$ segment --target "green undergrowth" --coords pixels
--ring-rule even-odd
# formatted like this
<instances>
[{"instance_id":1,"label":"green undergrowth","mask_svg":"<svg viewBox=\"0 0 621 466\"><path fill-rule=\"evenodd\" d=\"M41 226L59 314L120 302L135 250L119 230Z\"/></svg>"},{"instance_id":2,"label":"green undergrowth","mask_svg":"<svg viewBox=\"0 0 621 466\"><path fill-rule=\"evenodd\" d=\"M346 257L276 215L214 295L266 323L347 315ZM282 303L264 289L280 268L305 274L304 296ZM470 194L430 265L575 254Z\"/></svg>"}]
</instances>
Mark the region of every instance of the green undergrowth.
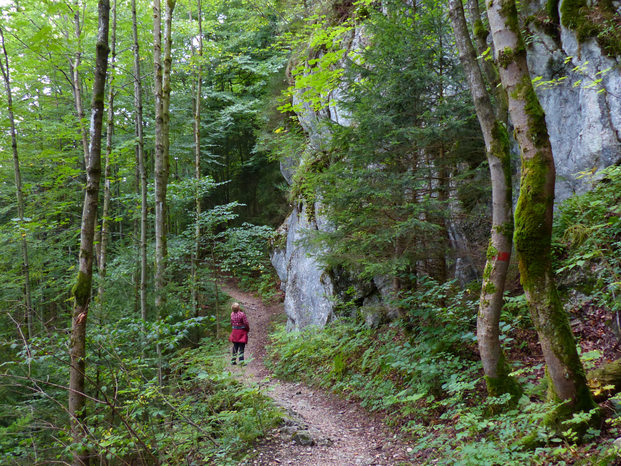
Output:
<instances>
[{"instance_id":1,"label":"green undergrowth","mask_svg":"<svg viewBox=\"0 0 621 466\"><path fill-rule=\"evenodd\" d=\"M197 347L188 346L186 338L192 334L194 322L190 319L176 324L145 323L134 319L122 319L116 324L111 324L96 335L90 334L88 345L93 351L87 365L87 377L91 385L83 421L88 433L84 441L78 445L72 443L63 406L67 402L63 383L68 377L66 368L57 372L51 371L57 361L64 356L63 335L48 336L46 342L33 338L28 356L19 354L17 360L3 362L3 384L0 391L0 464L48 464L54 462L67 464L73 451L86 451L99 464L237 464L244 459L255 442L281 422L281 413L256 385L245 385L231 375L228 365L228 346L212 337L203 338ZM158 379L155 343L159 343L162 354L162 384ZM15 387L28 387L31 394L28 403L16 398ZM41 349L50 347L56 343L57 353ZM18 362L25 357L29 367Z\"/></svg>"},{"instance_id":2,"label":"green undergrowth","mask_svg":"<svg viewBox=\"0 0 621 466\"><path fill-rule=\"evenodd\" d=\"M570 198L561 205L556 220L554 233L557 271L564 292L578 291L591 299L594 303L615 313L621 313L621 166L612 166L596 172L581 175L590 179L593 189L581 195Z\"/></svg>"},{"instance_id":3,"label":"green undergrowth","mask_svg":"<svg viewBox=\"0 0 621 466\"><path fill-rule=\"evenodd\" d=\"M265 302L269 302L278 294L277 277L270 263L267 245L277 237L274 231L270 226L258 226L245 223L240 227L229 228L217 236L223 241L216 245L216 250L220 256L220 270L230 274L236 279L239 286L246 291L256 292Z\"/></svg>"},{"instance_id":4,"label":"green undergrowth","mask_svg":"<svg viewBox=\"0 0 621 466\"><path fill-rule=\"evenodd\" d=\"M578 448L570 442L574 419L565 425L566 436L559 436L544 428L542 420L555 406L543 402L544 393L534 381L536 369L522 368L514 373L528 392L513 410L497 409L506 403L508 397L486 398L484 384L478 361L465 357L459 348L447 348L421 335L408 334L397 323L374 330L353 322L334 321L322 329L312 327L296 333L287 333L281 325L273 334L268 364L276 376L328 389L346 398L354 400L370 411L382 414L386 423L399 430L412 447L411 460L416 464L572 464L585 454L593 461L581 464L608 464L608 457L614 457L610 440L602 440L597 430L589 431L586 437L591 442ZM524 447L526 441L531 447Z\"/></svg>"},{"instance_id":5,"label":"green undergrowth","mask_svg":"<svg viewBox=\"0 0 621 466\"><path fill-rule=\"evenodd\" d=\"M218 343L207 343L196 349L190 349L180 352L171 362L176 387L171 395L182 408L173 425L163 436L170 449L169 464L179 464L189 457L199 464L236 464L247 456L250 447L259 439L281 422L282 414L268 397L264 395L258 386L244 384L232 376L228 368L228 351ZM184 444L190 449L178 447Z\"/></svg>"}]
</instances>

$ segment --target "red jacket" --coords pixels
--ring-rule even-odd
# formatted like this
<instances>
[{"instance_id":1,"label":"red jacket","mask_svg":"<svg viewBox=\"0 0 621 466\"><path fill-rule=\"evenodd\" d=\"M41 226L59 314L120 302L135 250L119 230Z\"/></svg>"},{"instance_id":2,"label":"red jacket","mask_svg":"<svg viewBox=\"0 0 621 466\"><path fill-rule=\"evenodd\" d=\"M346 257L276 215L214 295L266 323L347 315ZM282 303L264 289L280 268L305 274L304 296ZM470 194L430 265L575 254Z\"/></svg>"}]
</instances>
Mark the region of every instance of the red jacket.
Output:
<instances>
[{"instance_id":1,"label":"red jacket","mask_svg":"<svg viewBox=\"0 0 621 466\"><path fill-rule=\"evenodd\" d=\"M231 312L231 320L232 330L229 339L230 342L247 343L248 339L249 325L246 315L243 311Z\"/></svg>"}]
</instances>

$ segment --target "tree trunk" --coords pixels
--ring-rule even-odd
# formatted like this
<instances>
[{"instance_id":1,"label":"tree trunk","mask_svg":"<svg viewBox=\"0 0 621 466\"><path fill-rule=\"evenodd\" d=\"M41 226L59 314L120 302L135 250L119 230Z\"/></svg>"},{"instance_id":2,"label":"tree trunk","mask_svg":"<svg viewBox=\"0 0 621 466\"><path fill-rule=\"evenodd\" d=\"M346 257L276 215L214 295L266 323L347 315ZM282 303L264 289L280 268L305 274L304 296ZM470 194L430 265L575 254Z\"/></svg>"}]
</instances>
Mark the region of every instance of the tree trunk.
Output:
<instances>
[{"instance_id":1,"label":"tree trunk","mask_svg":"<svg viewBox=\"0 0 621 466\"><path fill-rule=\"evenodd\" d=\"M114 130L114 88L116 49L116 0L114 0L112 8L112 24L110 52L111 56L110 63L107 124L106 139L106 151L104 169L104 192L102 214L102 218L99 267L100 283L99 282L98 297L100 306L103 306L105 286L105 281L107 270L107 248L109 232L109 216L111 196L111 188L110 190L112 141Z\"/></svg>"},{"instance_id":2,"label":"tree trunk","mask_svg":"<svg viewBox=\"0 0 621 466\"><path fill-rule=\"evenodd\" d=\"M202 15L201 0L197 0L198 38L198 62L196 66L196 76L194 111L194 134L195 152L194 163L196 184L195 205L195 216L196 220L195 229L195 240L192 258L192 301L194 308L194 313L195 317L199 317L201 308L199 300L198 265L200 249L199 245L201 233L199 222L201 211L201 202L199 185L201 177L201 171L200 167L201 157L200 147L201 143L200 133L201 113L202 75L203 36L202 27Z\"/></svg>"},{"instance_id":3,"label":"tree trunk","mask_svg":"<svg viewBox=\"0 0 621 466\"><path fill-rule=\"evenodd\" d=\"M438 194L438 199L443 209L449 207L448 203L450 195L450 175L445 158L445 151L442 143L440 143L436 161L438 164L437 168L438 184L437 188ZM438 259L438 266L439 264L438 275L439 280L442 284L448 280L447 250L448 252L449 239L447 217L442 212L438 217L437 223L440 227L441 234L438 235L440 242L440 247Z\"/></svg>"},{"instance_id":4,"label":"tree trunk","mask_svg":"<svg viewBox=\"0 0 621 466\"><path fill-rule=\"evenodd\" d=\"M216 339L219 340L221 332L221 326L220 311L219 306L220 304L219 299L219 295L217 275L217 269L216 265L214 241L212 232L211 236L212 236L210 243L211 251L211 260L213 273L213 277L215 292L215 309L216 331Z\"/></svg>"},{"instance_id":5,"label":"tree trunk","mask_svg":"<svg viewBox=\"0 0 621 466\"><path fill-rule=\"evenodd\" d=\"M509 376L510 368L505 360L500 341L499 321L502 308L506 276L511 254L513 227L510 154L509 140L506 125L497 119L477 61L477 56L469 35L461 0L449 0L449 14L455 35L461 63L463 65L484 139L492 186L492 226L483 278L477 322L477 338L489 396L498 396L508 392L516 400L522 392L516 380Z\"/></svg>"},{"instance_id":6,"label":"tree trunk","mask_svg":"<svg viewBox=\"0 0 621 466\"><path fill-rule=\"evenodd\" d=\"M171 58L171 37L172 15L175 4L175 0L166 0L164 40L164 56L162 64L161 33L161 6L159 0L154 0L154 53L156 120L155 149L155 253L156 257L155 272L155 302L157 318L160 318L166 303L165 287L166 283L167 233L167 212L166 197L169 169L169 114ZM158 358L158 378L162 385L161 356L161 349L158 344L157 348Z\"/></svg>"},{"instance_id":7,"label":"tree trunk","mask_svg":"<svg viewBox=\"0 0 621 466\"><path fill-rule=\"evenodd\" d=\"M483 57L479 62L483 72L486 77L494 99L493 107L495 111L496 119L508 127L508 109L507 94L501 84L498 70L492 60L486 59L488 53L493 53L493 44L488 47L489 32L482 20L478 0L467 0L469 12L470 12L476 55ZM491 52L487 51L491 48Z\"/></svg>"},{"instance_id":8,"label":"tree trunk","mask_svg":"<svg viewBox=\"0 0 621 466\"><path fill-rule=\"evenodd\" d=\"M73 312L70 347L70 357L71 361L68 403L68 409L70 416L72 438L76 445L82 445L87 431L83 423L85 403L85 345L87 314L91 295L93 255L93 243L97 210L101 172L101 136L104 110L105 86L108 52L109 0L99 0L98 8L99 18L93 91L90 140L84 205L82 215L80 242L79 269L76 282L72 289L72 294L75 300ZM85 464L88 460L84 453L74 451L74 464Z\"/></svg>"},{"instance_id":9,"label":"tree trunk","mask_svg":"<svg viewBox=\"0 0 621 466\"><path fill-rule=\"evenodd\" d=\"M74 2L74 30L77 43L77 48L72 61L70 59L70 66L75 106L83 149L83 161L82 166L85 171L88 164L89 150L89 146L87 130L84 126L84 121L85 117L82 99L82 86L79 73L79 69L81 65L82 44L79 6L78 2Z\"/></svg>"},{"instance_id":10,"label":"tree trunk","mask_svg":"<svg viewBox=\"0 0 621 466\"><path fill-rule=\"evenodd\" d=\"M522 159L520 193L515 214L515 229L514 238L522 284L524 288L533 322L537 331L546 363L550 398L557 401L567 401L548 420L551 424L570 418L574 412L589 411L596 407L586 383L584 370L576 350L576 346L567 315L562 307L555 284L551 264L551 241L553 214L555 166L543 110L534 91L526 62L526 49L520 33L515 0L494 0L488 4L488 15L502 84L508 95L509 113L515 129L514 133L521 151Z\"/></svg>"},{"instance_id":11,"label":"tree trunk","mask_svg":"<svg viewBox=\"0 0 621 466\"><path fill-rule=\"evenodd\" d=\"M146 296L147 274L147 217L148 213L147 196L147 172L145 164L143 130L143 110L140 65L139 43L138 39L136 11L136 0L132 0L132 21L133 43L134 67L134 104L136 112L135 115L135 129L136 143L135 148L137 169L140 182L141 213L140 218L140 310L143 321L147 321L147 301Z\"/></svg>"},{"instance_id":12,"label":"tree trunk","mask_svg":"<svg viewBox=\"0 0 621 466\"><path fill-rule=\"evenodd\" d=\"M13 110L12 92L10 80L10 70L8 56L5 45L3 29L0 26L0 37L4 58L4 64L0 59L0 69L2 73L7 96L7 108L10 125L11 143L13 158L15 183L16 189L18 216L18 231L21 238L22 260L22 269L24 277L24 297L25 305L24 322L26 326L26 339L33 337L33 313L30 284L30 267L28 255L28 247L25 227L24 212L25 210L17 143L17 135Z\"/></svg>"},{"instance_id":13,"label":"tree trunk","mask_svg":"<svg viewBox=\"0 0 621 466\"><path fill-rule=\"evenodd\" d=\"M167 249L166 227L167 221L166 195L169 169L169 115L171 52L171 33L172 15L175 4L175 0L166 0L166 9L164 39L164 56L162 61L161 14L160 0L154 0L154 51L156 116L155 153L155 217L156 265L155 276L156 312L159 317L166 302L166 297L164 292L165 284Z\"/></svg>"}]
</instances>

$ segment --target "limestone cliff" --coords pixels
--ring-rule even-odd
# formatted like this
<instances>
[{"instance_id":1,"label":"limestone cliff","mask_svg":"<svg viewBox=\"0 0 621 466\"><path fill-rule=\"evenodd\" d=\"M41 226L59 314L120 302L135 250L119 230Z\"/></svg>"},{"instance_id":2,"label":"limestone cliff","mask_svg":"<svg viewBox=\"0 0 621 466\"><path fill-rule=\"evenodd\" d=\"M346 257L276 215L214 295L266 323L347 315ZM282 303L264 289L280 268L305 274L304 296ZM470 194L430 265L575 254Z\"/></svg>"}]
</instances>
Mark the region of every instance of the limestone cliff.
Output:
<instances>
[{"instance_id":1,"label":"limestone cliff","mask_svg":"<svg viewBox=\"0 0 621 466\"><path fill-rule=\"evenodd\" d=\"M556 198L557 202L589 188L580 176L579 172L592 171L621 162L621 70L618 55L616 59L603 51L596 37L586 37L582 42L578 42L578 32L563 25L572 23L562 16L569 14L562 1L558 3L559 21L550 28L543 28L535 20L529 23L533 39L528 50L528 61L532 76L535 81L537 94L544 109L557 171ZM545 1L530 8L533 14L541 13L546 5ZM621 3L617 1L617 13L621 21Z\"/></svg>"},{"instance_id":2,"label":"limestone cliff","mask_svg":"<svg viewBox=\"0 0 621 466\"><path fill-rule=\"evenodd\" d=\"M525 19L525 27L531 31L528 53L529 65L546 118L557 170L556 199L561 200L589 188L578 173L593 170L621 162L621 76L618 58L603 52L595 37L579 41L577 32L562 23L562 3L556 4L560 15L551 31L531 19L544 12L546 2L536 0L529 4L524 13L532 16L530 20ZM279 231L281 238L272 255L272 262L278 272L286 296L285 303L289 329L299 329L309 325L325 325L333 316L336 295L351 284L346 273L337 274L324 270L308 248L299 242L304 230L330 228L322 217L321 210L317 204L309 205L301 198ZM348 91L341 86L326 96L328 105L316 112L297 95L293 98L299 109L298 119L306 134L310 151L321 150L329 140L330 134L321 121L330 120L345 126L351 124L349 116L339 105L339 97ZM459 222L449 222L449 233L454 261L453 274L465 282L478 277L469 258L468 240L460 230ZM387 285L379 279L361 287L357 296L359 304L369 304L369 308L381 308ZM288 160L282 164L283 175L290 185L294 171L305 163L303 155L299 160ZM352 32L350 44L353 49L365 43L362 31L358 29ZM371 324L377 323L379 318L376 313L367 315L367 321Z\"/></svg>"}]
</instances>

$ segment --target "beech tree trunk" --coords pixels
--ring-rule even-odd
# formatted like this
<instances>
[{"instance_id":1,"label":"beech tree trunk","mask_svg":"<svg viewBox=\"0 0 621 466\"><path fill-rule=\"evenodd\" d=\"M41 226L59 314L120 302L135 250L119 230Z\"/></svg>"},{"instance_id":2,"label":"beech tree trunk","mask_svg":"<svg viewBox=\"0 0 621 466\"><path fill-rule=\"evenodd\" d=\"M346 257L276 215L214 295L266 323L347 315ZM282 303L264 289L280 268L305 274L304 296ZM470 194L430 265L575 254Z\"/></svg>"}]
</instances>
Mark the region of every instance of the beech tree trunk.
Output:
<instances>
[{"instance_id":1,"label":"beech tree trunk","mask_svg":"<svg viewBox=\"0 0 621 466\"><path fill-rule=\"evenodd\" d=\"M80 79L79 70L81 64L82 46L80 17L79 4L74 1L74 30L77 43L77 48L72 61L70 59L70 67L75 106L83 149L84 161L82 165L85 170L87 166L89 154L89 144L87 131L84 125L85 116L82 98L82 84Z\"/></svg>"},{"instance_id":2,"label":"beech tree trunk","mask_svg":"<svg viewBox=\"0 0 621 466\"><path fill-rule=\"evenodd\" d=\"M140 254L140 307L141 317L143 321L147 321L147 300L146 296L147 282L147 217L148 213L147 196L147 173L145 164L144 149L143 126L143 111L139 44L137 28L136 7L136 0L132 0L132 21L134 68L134 94L135 116L135 129L136 143L135 147L136 161L139 183L139 188L141 203L140 228L140 242L139 246Z\"/></svg>"},{"instance_id":3,"label":"beech tree trunk","mask_svg":"<svg viewBox=\"0 0 621 466\"><path fill-rule=\"evenodd\" d=\"M164 281L164 262L166 254L165 217L166 186L168 170L168 161L164 156L163 129L163 108L161 40L161 5L159 0L154 0L153 4L154 26L154 41L153 46L154 68L155 127L154 168L155 200L155 297L156 312L159 316L161 306L164 299L163 293Z\"/></svg>"},{"instance_id":4,"label":"beech tree trunk","mask_svg":"<svg viewBox=\"0 0 621 466\"><path fill-rule=\"evenodd\" d=\"M155 237L156 242L155 299L156 309L159 316L166 301L165 291L166 271L167 245L166 229L167 225L167 214L166 197L169 168L169 117L171 54L171 35L172 15L175 4L175 0L166 0L164 40L164 56L162 61L161 12L161 5L159 0L155 0L153 8L154 12L154 53L156 122L155 145Z\"/></svg>"},{"instance_id":5,"label":"beech tree trunk","mask_svg":"<svg viewBox=\"0 0 621 466\"><path fill-rule=\"evenodd\" d=\"M516 380L509 376L510 368L505 359L500 342L499 324L506 278L512 247L513 223L510 154L509 139L505 122L497 119L477 60L477 56L469 34L461 0L449 0L449 13L454 32L461 62L465 72L484 139L492 186L492 226L483 278L477 322L477 332L478 344L489 396L498 396L508 392L516 400L522 392Z\"/></svg>"},{"instance_id":6,"label":"beech tree trunk","mask_svg":"<svg viewBox=\"0 0 621 466\"><path fill-rule=\"evenodd\" d=\"M99 269L100 280L98 292L99 305L103 305L105 286L105 281L107 270L107 248L109 232L109 222L111 194L111 190L110 186L112 141L114 130L114 88L116 49L116 0L114 0L112 8L112 24L110 52L111 57L110 62L107 123L106 140L106 151L104 167L104 190L102 215Z\"/></svg>"},{"instance_id":7,"label":"beech tree trunk","mask_svg":"<svg viewBox=\"0 0 621 466\"><path fill-rule=\"evenodd\" d=\"M201 152L200 148L201 142L200 134L201 112L202 76L203 39L202 24L202 15L201 0L197 0L198 38L198 49L197 53L198 57L195 76L194 125L194 135L195 151L194 163L196 184L195 207L195 216L196 220L195 231L195 239L194 248L192 256L192 301L194 308L194 314L197 318L200 314L199 290L198 275L199 245L201 232L199 222L201 211L201 202L199 184L201 177L201 171L200 167L201 157Z\"/></svg>"},{"instance_id":8,"label":"beech tree trunk","mask_svg":"<svg viewBox=\"0 0 621 466\"><path fill-rule=\"evenodd\" d=\"M72 321L70 348L70 376L68 402L72 438L76 445L82 444L87 434L86 427L83 422L85 403L85 342L87 317L91 295L93 259L93 243L98 204L101 169L101 137L104 111L105 85L108 57L109 0L99 0L98 8L99 18L91 116L89 153L86 177L85 199L83 207L80 240L79 268L76 282L72 289L72 294L75 300ZM74 465L86 464L88 460L86 454L81 451L74 453Z\"/></svg>"},{"instance_id":9,"label":"beech tree trunk","mask_svg":"<svg viewBox=\"0 0 621 466\"><path fill-rule=\"evenodd\" d=\"M546 363L550 398L559 401L567 401L547 420L552 423L560 422L570 417L574 412L589 411L596 406L587 385L584 370L576 350L575 340L569 324L569 319L561 304L554 280L551 264L551 244L555 175L555 166L543 110L534 91L526 61L526 49L520 33L515 0L491 0L487 11L502 84L508 95L509 113L515 129L514 133L520 148L522 157L520 192L515 214L515 229L514 238L522 284L524 288L533 322L537 331Z\"/></svg>"},{"instance_id":10,"label":"beech tree trunk","mask_svg":"<svg viewBox=\"0 0 621 466\"><path fill-rule=\"evenodd\" d=\"M155 303L157 318L160 318L166 303L166 296L165 292L166 280L167 238L167 208L166 197L169 169L169 118L171 55L171 36L172 16L175 4L175 0L166 0L164 38L164 55L162 63L161 18L161 5L159 0L155 0L153 8L154 12L154 52L156 116L155 127L155 159L154 163L155 179L155 270ZM158 379L161 386L163 380L161 366L161 348L157 344L158 364Z\"/></svg>"},{"instance_id":11,"label":"beech tree trunk","mask_svg":"<svg viewBox=\"0 0 621 466\"><path fill-rule=\"evenodd\" d=\"M12 92L10 78L10 71L8 55L5 45L4 32L0 26L0 37L4 59L4 64L0 59L0 70L2 74L7 95L7 108L10 126L11 144L13 158L18 214L18 230L20 235L20 239L22 254L22 269L24 277L24 302L25 306L24 321L26 328L26 339L33 337L33 314L30 284L30 267L28 253L28 247L26 235L24 215L24 201L18 152L17 137L13 107Z\"/></svg>"}]
</instances>

